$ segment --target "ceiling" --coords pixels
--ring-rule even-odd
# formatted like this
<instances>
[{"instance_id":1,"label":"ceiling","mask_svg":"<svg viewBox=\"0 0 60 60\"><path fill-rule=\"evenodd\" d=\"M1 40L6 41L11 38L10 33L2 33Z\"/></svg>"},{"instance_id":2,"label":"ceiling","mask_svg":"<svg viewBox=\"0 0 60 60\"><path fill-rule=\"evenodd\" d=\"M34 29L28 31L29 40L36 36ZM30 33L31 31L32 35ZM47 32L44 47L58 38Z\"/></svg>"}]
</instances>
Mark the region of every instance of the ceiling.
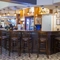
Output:
<instances>
[{"instance_id":1,"label":"ceiling","mask_svg":"<svg viewBox=\"0 0 60 60\"><path fill-rule=\"evenodd\" d=\"M30 4L36 5L37 1L36 3L37 0L0 0L1 1L11 2L16 3L27 5L32 5Z\"/></svg>"},{"instance_id":2,"label":"ceiling","mask_svg":"<svg viewBox=\"0 0 60 60\"><path fill-rule=\"evenodd\" d=\"M15 11L15 9L18 14L20 10L21 9L26 8L31 6L23 5L24 4L19 4L8 2L0 1L0 9L1 11L0 12L3 13L8 13L8 10L12 13L16 12ZM60 3L56 3L52 5L46 5L43 7L51 9L55 9L55 6L59 6L57 7L60 8ZM33 6L35 5L30 5ZM10 0L6 0L8 1ZM8 8L9 8L10 9L8 9Z\"/></svg>"},{"instance_id":3,"label":"ceiling","mask_svg":"<svg viewBox=\"0 0 60 60\"><path fill-rule=\"evenodd\" d=\"M19 12L19 10L25 8L27 8L27 5L20 4L12 3L1 1L0 2L0 13L8 13L8 9L10 13L15 13L15 10L18 14Z\"/></svg>"},{"instance_id":4,"label":"ceiling","mask_svg":"<svg viewBox=\"0 0 60 60\"><path fill-rule=\"evenodd\" d=\"M0 9L2 9L6 7L13 6L19 6L21 8L26 8L27 6L26 5L18 4L6 2L0 1Z\"/></svg>"}]
</instances>

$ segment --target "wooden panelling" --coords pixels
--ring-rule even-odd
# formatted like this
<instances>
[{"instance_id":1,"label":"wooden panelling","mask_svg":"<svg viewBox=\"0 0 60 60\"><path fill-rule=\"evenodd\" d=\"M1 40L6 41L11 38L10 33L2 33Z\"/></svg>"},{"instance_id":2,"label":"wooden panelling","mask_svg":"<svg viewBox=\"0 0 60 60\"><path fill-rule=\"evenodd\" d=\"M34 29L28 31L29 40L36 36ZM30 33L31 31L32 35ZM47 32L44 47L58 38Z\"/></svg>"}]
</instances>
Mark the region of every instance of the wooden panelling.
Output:
<instances>
[{"instance_id":1,"label":"wooden panelling","mask_svg":"<svg viewBox=\"0 0 60 60\"><path fill-rule=\"evenodd\" d=\"M39 13L39 7L35 7L34 10L34 16L38 15Z\"/></svg>"},{"instance_id":2,"label":"wooden panelling","mask_svg":"<svg viewBox=\"0 0 60 60\"><path fill-rule=\"evenodd\" d=\"M24 9L20 10L20 18L24 17L23 16L23 10Z\"/></svg>"},{"instance_id":3,"label":"wooden panelling","mask_svg":"<svg viewBox=\"0 0 60 60\"><path fill-rule=\"evenodd\" d=\"M25 8L27 9L24 9L24 16L28 16L29 10L29 8Z\"/></svg>"}]
</instances>

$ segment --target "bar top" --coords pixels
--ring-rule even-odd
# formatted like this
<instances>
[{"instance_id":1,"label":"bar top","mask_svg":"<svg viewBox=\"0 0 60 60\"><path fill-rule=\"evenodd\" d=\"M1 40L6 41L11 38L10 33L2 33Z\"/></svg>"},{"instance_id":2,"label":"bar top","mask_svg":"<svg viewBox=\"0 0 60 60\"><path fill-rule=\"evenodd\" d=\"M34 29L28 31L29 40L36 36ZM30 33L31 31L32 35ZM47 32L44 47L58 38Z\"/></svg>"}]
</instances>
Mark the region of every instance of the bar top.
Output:
<instances>
[{"instance_id":1,"label":"bar top","mask_svg":"<svg viewBox=\"0 0 60 60\"><path fill-rule=\"evenodd\" d=\"M38 31L36 30L8 30L4 28L0 28L0 30L5 31ZM60 31L43 31L46 32L60 32ZM41 31L41 30L40 29L40 31Z\"/></svg>"},{"instance_id":2,"label":"bar top","mask_svg":"<svg viewBox=\"0 0 60 60\"><path fill-rule=\"evenodd\" d=\"M11 30L14 31L35 31L33 30ZM0 28L0 30L7 31L11 31L4 28Z\"/></svg>"}]
</instances>

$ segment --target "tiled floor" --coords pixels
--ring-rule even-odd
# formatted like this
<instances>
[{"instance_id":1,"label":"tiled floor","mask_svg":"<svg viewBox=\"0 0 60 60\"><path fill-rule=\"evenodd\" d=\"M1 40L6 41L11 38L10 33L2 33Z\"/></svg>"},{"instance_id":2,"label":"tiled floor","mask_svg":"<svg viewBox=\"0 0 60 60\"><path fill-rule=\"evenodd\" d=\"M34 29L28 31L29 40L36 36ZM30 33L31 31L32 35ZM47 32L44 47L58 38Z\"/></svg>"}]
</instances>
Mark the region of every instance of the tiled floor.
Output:
<instances>
[{"instance_id":1,"label":"tiled floor","mask_svg":"<svg viewBox=\"0 0 60 60\"><path fill-rule=\"evenodd\" d=\"M11 53L11 56L8 56L8 51L4 50L3 51L2 55L0 55L0 60L56 60L60 60L60 52L49 56L49 59L45 56L47 55L40 54L39 58L38 59L36 54L31 54L31 57L29 58L27 53L25 54L23 54L20 56L19 57L17 53Z\"/></svg>"}]
</instances>

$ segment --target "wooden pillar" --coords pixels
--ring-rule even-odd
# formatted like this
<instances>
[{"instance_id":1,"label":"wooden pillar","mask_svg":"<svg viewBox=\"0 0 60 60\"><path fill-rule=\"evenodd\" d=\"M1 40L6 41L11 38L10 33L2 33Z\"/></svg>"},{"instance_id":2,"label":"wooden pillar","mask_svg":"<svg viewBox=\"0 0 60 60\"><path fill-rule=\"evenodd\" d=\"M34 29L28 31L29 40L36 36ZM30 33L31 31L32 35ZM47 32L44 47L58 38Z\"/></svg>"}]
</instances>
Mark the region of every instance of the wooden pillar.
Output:
<instances>
[{"instance_id":1,"label":"wooden pillar","mask_svg":"<svg viewBox=\"0 0 60 60\"><path fill-rule=\"evenodd\" d=\"M51 8L49 11L50 14L53 14L53 10Z\"/></svg>"},{"instance_id":2,"label":"wooden pillar","mask_svg":"<svg viewBox=\"0 0 60 60\"><path fill-rule=\"evenodd\" d=\"M16 25L19 24L20 24L20 14L17 14L16 17Z\"/></svg>"}]
</instances>

